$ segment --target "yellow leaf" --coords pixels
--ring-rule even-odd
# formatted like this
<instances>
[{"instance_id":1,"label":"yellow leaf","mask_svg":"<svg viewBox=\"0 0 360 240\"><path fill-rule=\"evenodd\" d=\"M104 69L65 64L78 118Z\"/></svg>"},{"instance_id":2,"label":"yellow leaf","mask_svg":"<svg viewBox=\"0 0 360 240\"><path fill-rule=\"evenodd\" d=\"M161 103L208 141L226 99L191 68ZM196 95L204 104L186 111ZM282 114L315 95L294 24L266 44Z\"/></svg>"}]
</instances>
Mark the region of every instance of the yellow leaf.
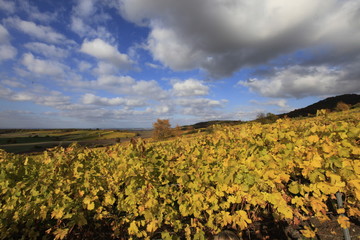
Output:
<instances>
[{"instance_id":1,"label":"yellow leaf","mask_svg":"<svg viewBox=\"0 0 360 240\"><path fill-rule=\"evenodd\" d=\"M292 182L289 186L288 190L292 193L294 194L298 194L300 191L300 185L296 182Z\"/></svg>"},{"instance_id":2,"label":"yellow leaf","mask_svg":"<svg viewBox=\"0 0 360 240\"><path fill-rule=\"evenodd\" d=\"M290 207L287 205L280 205L277 209L278 212L284 215L285 218L292 219L293 217L293 213L291 207Z\"/></svg>"},{"instance_id":3,"label":"yellow leaf","mask_svg":"<svg viewBox=\"0 0 360 240\"><path fill-rule=\"evenodd\" d=\"M341 227L345 229L345 228L349 228L350 226L349 218L345 216L342 215L338 217L337 222L339 223Z\"/></svg>"},{"instance_id":4,"label":"yellow leaf","mask_svg":"<svg viewBox=\"0 0 360 240\"><path fill-rule=\"evenodd\" d=\"M252 222L251 219L248 218L247 212L243 210L238 210L240 211L236 211L236 213L233 217L233 223L241 227L239 228L242 229L246 229L247 225Z\"/></svg>"},{"instance_id":5,"label":"yellow leaf","mask_svg":"<svg viewBox=\"0 0 360 240\"><path fill-rule=\"evenodd\" d=\"M157 225L157 221L155 220L153 220L147 225L146 230L149 232L153 232L158 228Z\"/></svg>"},{"instance_id":6,"label":"yellow leaf","mask_svg":"<svg viewBox=\"0 0 360 240\"><path fill-rule=\"evenodd\" d=\"M300 231L304 237L309 238L314 238L316 235L316 230L314 231L312 230L307 226L306 225L304 230L300 230Z\"/></svg>"},{"instance_id":7,"label":"yellow leaf","mask_svg":"<svg viewBox=\"0 0 360 240\"><path fill-rule=\"evenodd\" d=\"M327 144L325 145L326 144L322 145L322 148L325 153L330 153L334 150L333 149L330 145Z\"/></svg>"},{"instance_id":8,"label":"yellow leaf","mask_svg":"<svg viewBox=\"0 0 360 240\"><path fill-rule=\"evenodd\" d=\"M83 201L83 203L87 205L91 202L91 198L88 196L86 196Z\"/></svg>"},{"instance_id":9,"label":"yellow leaf","mask_svg":"<svg viewBox=\"0 0 360 240\"><path fill-rule=\"evenodd\" d=\"M338 210L337 208L337 213L340 214L344 214L345 213L345 209L343 208L339 208Z\"/></svg>"},{"instance_id":10,"label":"yellow leaf","mask_svg":"<svg viewBox=\"0 0 360 240\"><path fill-rule=\"evenodd\" d=\"M315 143L319 141L319 137L316 135L312 135L308 137L308 141L311 143Z\"/></svg>"},{"instance_id":11,"label":"yellow leaf","mask_svg":"<svg viewBox=\"0 0 360 240\"><path fill-rule=\"evenodd\" d=\"M323 159L317 154L315 154L310 162L310 166L313 168L320 168L322 165Z\"/></svg>"},{"instance_id":12,"label":"yellow leaf","mask_svg":"<svg viewBox=\"0 0 360 240\"><path fill-rule=\"evenodd\" d=\"M87 207L88 210L93 210L95 206L94 202L92 202L88 204Z\"/></svg>"},{"instance_id":13,"label":"yellow leaf","mask_svg":"<svg viewBox=\"0 0 360 240\"><path fill-rule=\"evenodd\" d=\"M65 238L69 231L69 229L67 228L63 229L56 229L54 232L55 238L54 238L55 240L59 239L61 240Z\"/></svg>"},{"instance_id":14,"label":"yellow leaf","mask_svg":"<svg viewBox=\"0 0 360 240\"><path fill-rule=\"evenodd\" d=\"M64 208L56 208L52 211L51 216L51 217L57 219L61 219L63 217L64 213Z\"/></svg>"},{"instance_id":15,"label":"yellow leaf","mask_svg":"<svg viewBox=\"0 0 360 240\"><path fill-rule=\"evenodd\" d=\"M360 209L356 208L349 207L349 216L360 216Z\"/></svg>"},{"instance_id":16,"label":"yellow leaf","mask_svg":"<svg viewBox=\"0 0 360 240\"><path fill-rule=\"evenodd\" d=\"M40 207L40 215L41 219L44 219L42 220L46 219L47 213L47 207L43 205Z\"/></svg>"},{"instance_id":17,"label":"yellow leaf","mask_svg":"<svg viewBox=\"0 0 360 240\"><path fill-rule=\"evenodd\" d=\"M107 194L105 195L104 204L105 206L110 205L112 205L115 201L115 199L110 195L112 194Z\"/></svg>"},{"instance_id":18,"label":"yellow leaf","mask_svg":"<svg viewBox=\"0 0 360 240\"><path fill-rule=\"evenodd\" d=\"M128 230L128 231L130 235L135 234L139 232L139 230L137 226L135 221L134 221L132 222L131 222L129 227Z\"/></svg>"}]
</instances>

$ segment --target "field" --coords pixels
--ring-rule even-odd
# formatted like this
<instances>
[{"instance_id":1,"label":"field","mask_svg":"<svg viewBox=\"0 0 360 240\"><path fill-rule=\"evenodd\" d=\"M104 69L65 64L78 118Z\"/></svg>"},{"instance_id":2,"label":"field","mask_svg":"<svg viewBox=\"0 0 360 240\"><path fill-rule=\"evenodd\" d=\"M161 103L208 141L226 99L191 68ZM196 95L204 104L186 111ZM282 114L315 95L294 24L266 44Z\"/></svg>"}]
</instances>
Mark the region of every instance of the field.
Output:
<instances>
[{"instance_id":1,"label":"field","mask_svg":"<svg viewBox=\"0 0 360 240\"><path fill-rule=\"evenodd\" d=\"M109 130L67 129L56 129L34 130L28 130L24 129L22 130L16 129L14 130L0 130L0 148L13 153L35 153L44 151L45 149L57 146L61 146L65 147L75 142L82 146L93 147L105 146L130 140L133 137L141 137L146 138L151 135L151 130L144 131L122 130Z\"/></svg>"},{"instance_id":2,"label":"field","mask_svg":"<svg viewBox=\"0 0 360 240\"><path fill-rule=\"evenodd\" d=\"M360 115L359 109L329 114L325 111L319 111L317 117L301 119L280 119L271 124L249 123L233 126L212 126L210 130L178 137L165 141L153 142L137 139L121 144L91 149L72 144L68 148L56 147L36 156L27 156L0 151L0 239L7 239L105 239L212 239L213 235L224 229L230 229L247 239L343 239L342 229L350 229L350 234L353 239L359 238L360 196ZM344 202L344 206L340 206L336 199L338 195Z\"/></svg>"}]
</instances>

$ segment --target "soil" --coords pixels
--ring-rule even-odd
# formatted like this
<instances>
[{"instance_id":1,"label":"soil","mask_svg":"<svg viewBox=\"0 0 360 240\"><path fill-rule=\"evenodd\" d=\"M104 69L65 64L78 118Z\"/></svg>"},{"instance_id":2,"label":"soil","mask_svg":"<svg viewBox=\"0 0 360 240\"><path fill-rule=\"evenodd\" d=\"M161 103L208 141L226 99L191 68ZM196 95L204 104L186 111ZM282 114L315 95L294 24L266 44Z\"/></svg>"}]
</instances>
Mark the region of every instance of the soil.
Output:
<instances>
[{"instance_id":1,"label":"soil","mask_svg":"<svg viewBox=\"0 0 360 240\"><path fill-rule=\"evenodd\" d=\"M301 239L305 239L300 232L301 227L288 225L286 222L276 222L272 219L266 219L266 220L253 223L248 230L243 231L242 236L242 240L253 240L257 239L266 240L283 240L285 239L290 240ZM316 230L316 235L314 239L319 240L344 240L344 231L340 226L337 221L337 217L331 214L329 215L330 221L321 222L315 218L311 218L306 224L313 230ZM352 240L360 239L360 219L351 218L350 221L351 225L349 229L350 236Z\"/></svg>"}]
</instances>

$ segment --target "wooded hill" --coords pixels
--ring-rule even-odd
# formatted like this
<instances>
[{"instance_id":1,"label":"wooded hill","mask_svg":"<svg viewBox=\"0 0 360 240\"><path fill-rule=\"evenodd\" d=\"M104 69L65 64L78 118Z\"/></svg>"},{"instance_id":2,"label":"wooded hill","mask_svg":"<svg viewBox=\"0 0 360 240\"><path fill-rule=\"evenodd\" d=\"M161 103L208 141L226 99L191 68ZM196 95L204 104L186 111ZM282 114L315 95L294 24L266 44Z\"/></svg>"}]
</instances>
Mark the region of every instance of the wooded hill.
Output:
<instances>
[{"instance_id":1,"label":"wooded hill","mask_svg":"<svg viewBox=\"0 0 360 240\"><path fill-rule=\"evenodd\" d=\"M317 110L323 109L327 109L331 111L336 110L337 104L341 102L349 105L353 106L360 103L360 95L356 94L346 94L342 95L336 96L324 99L306 107L294 110L287 113L276 115L271 115L276 117L281 118L286 116L290 118L301 117L307 117L316 114ZM182 129L192 128L195 129L206 128L212 125L219 124L230 125L234 125L238 124L243 123L243 121L221 120L215 120L213 121L207 121L201 122L191 125L183 126Z\"/></svg>"}]
</instances>

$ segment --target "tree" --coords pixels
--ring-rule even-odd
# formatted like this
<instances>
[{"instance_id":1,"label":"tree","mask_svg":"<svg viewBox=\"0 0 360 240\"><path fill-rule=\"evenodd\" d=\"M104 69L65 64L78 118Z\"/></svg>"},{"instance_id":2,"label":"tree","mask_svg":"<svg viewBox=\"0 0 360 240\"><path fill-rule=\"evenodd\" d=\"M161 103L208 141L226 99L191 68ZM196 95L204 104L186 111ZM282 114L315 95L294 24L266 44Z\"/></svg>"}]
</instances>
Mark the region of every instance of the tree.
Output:
<instances>
[{"instance_id":1,"label":"tree","mask_svg":"<svg viewBox=\"0 0 360 240\"><path fill-rule=\"evenodd\" d=\"M172 130L171 132L171 127L170 123L168 119L157 119L157 122L153 123L153 129L154 127L153 134L153 138L158 140L165 139L171 136Z\"/></svg>"},{"instance_id":2,"label":"tree","mask_svg":"<svg viewBox=\"0 0 360 240\"><path fill-rule=\"evenodd\" d=\"M338 102L335 109L337 111L345 111L350 109L350 106L347 104L343 102Z\"/></svg>"},{"instance_id":3,"label":"tree","mask_svg":"<svg viewBox=\"0 0 360 240\"><path fill-rule=\"evenodd\" d=\"M177 126L173 129L173 135L175 135L177 137L181 136L182 133L181 128L179 125L175 125Z\"/></svg>"}]
</instances>

